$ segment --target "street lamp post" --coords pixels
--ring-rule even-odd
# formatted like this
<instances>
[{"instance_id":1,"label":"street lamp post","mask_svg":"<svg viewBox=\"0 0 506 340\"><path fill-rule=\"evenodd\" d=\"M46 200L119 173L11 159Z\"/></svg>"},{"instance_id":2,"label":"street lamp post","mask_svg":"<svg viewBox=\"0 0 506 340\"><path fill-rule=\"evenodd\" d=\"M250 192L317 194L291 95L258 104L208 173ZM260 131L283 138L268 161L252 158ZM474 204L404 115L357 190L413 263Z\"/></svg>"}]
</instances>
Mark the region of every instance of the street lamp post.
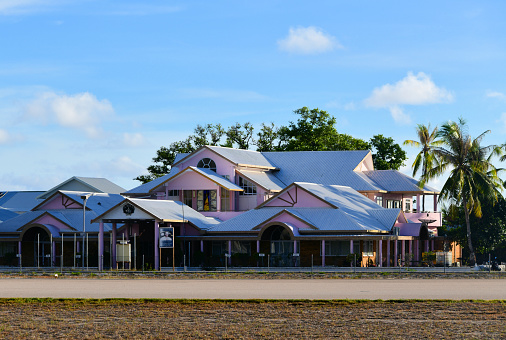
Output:
<instances>
[{"instance_id":1,"label":"street lamp post","mask_svg":"<svg viewBox=\"0 0 506 340\"><path fill-rule=\"evenodd\" d=\"M85 249L86 251L85 245L85 241L86 229L85 225L86 217L85 219L86 203L88 198L94 194L92 193L84 195L83 196L82 194L81 199L83 199L83 231L82 244L81 246L82 250L81 254L82 253L81 257L82 259L82 267L84 271L85 262L85 258L86 254Z\"/></svg>"}]
</instances>

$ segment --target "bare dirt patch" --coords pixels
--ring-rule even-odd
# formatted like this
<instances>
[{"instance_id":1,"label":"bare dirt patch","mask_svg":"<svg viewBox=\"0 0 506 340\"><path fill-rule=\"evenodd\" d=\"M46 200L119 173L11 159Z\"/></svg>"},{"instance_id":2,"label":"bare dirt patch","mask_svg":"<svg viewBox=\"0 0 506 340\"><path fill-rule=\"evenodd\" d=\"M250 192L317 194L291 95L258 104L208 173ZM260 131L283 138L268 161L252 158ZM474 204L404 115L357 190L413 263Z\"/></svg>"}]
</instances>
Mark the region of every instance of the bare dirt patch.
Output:
<instances>
[{"instance_id":1,"label":"bare dirt patch","mask_svg":"<svg viewBox=\"0 0 506 340\"><path fill-rule=\"evenodd\" d=\"M246 339L253 338L358 338L365 339L388 338L396 339L413 338L453 338L504 339L506 335L506 303L502 301L485 302L477 301L353 301L346 300L332 301L259 301L255 300L237 301L203 300L99 300L5 299L0 301L0 338L78 338L93 339L97 338L138 339L163 338L179 339L194 338Z\"/></svg>"}]
</instances>

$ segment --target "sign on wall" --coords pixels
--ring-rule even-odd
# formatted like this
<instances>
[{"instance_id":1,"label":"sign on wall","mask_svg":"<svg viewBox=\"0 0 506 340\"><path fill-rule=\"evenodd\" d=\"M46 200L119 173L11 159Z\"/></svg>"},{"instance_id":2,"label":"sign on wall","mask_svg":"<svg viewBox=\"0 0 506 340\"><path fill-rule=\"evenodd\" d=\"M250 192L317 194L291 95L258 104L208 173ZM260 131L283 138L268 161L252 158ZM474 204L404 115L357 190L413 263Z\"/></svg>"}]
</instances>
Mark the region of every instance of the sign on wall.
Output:
<instances>
[{"instance_id":1,"label":"sign on wall","mask_svg":"<svg viewBox=\"0 0 506 340\"><path fill-rule=\"evenodd\" d=\"M162 248L173 248L173 236L174 228L172 227L160 227L159 230L159 247Z\"/></svg>"}]
</instances>

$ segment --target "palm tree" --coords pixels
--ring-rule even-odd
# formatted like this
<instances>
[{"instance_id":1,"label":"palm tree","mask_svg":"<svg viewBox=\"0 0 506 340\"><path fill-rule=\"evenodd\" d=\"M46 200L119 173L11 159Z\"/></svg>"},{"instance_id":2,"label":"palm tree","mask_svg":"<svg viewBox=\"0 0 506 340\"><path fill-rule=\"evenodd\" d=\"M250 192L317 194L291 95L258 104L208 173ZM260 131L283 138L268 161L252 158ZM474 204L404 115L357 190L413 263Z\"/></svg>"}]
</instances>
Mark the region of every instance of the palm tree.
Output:
<instances>
[{"instance_id":1,"label":"palm tree","mask_svg":"<svg viewBox=\"0 0 506 340\"><path fill-rule=\"evenodd\" d=\"M421 183L442 175L447 170L451 170L448 178L441 190L439 201L447 200L464 208L469 252L471 266L477 262L471 239L470 213L474 212L477 217L481 217L481 203L495 204L500 194L499 189L502 183L498 176L498 171L491 162L491 158L502 153L501 148L495 145L481 146L481 140L490 130L484 132L474 139L468 134L465 120L460 118L458 123L450 121L442 125L436 136L442 142L442 146L434 147L433 152L440 162L435 166L428 169L426 175L422 178Z\"/></svg>"},{"instance_id":2,"label":"palm tree","mask_svg":"<svg viewBox=\"0 0 506 340\"><path fill-rule=\"evenodd\" d=\"M419 148L421 147L420 151L417 155L412 165L414 178L421 169L421 178L425 177L428 170L434 167L438 162L437 158L433 150L442 144L441 140L436 140L436 136L438 131L438 127L436 127L431 131L430 123L428 126L422 124L418 124L416 130L418 137L418 141L414 140L405 140L403 144ZM425 211L425 198L422 201L422 210Z\"/></svg>"}]
</instances>

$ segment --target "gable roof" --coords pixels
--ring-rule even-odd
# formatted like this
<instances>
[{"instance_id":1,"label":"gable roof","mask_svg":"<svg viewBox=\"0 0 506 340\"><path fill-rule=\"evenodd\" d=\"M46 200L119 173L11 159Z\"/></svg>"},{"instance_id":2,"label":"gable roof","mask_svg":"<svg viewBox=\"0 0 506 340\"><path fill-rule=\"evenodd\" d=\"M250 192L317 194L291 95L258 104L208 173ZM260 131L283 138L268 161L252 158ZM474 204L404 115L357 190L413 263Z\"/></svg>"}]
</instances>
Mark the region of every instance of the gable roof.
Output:
<instances>
[{"instance_id":1,"label":"gable roof","mask_svg":"<svg viewBox=\"0 0 506 340\"><path fill-rule=\"evenodd\" d=\"M270 172L262 171L236 170L241 176L253 182L263 188L269 191L279 191L283 189L286 185Z\"/></svg>"},{"instance_id":2,"label":"gable roof","mask_svg":"<svg viewBox=\"0 0 506 340\"><path fill-rule=\"evenodd\" d=\"M399 192L422 193L434 193L439 194L440 191L431 187L426 185L422 188L418 188L418 181L415 179L395 170L375 170L373 171L364 171L363 174L376 183L376 185L384 190L391 192Z\"/></svg>"},{"instance_id":3,"label":"gable roof","mask_svg":"<svg viewBox=\"0 0 506 340\"><path fill-rule=\"evenodd\" d=\"M18 214L12 211L5 209L1 207L0 208L0 223L14 217L18 216Z\"/></svg>"},{"instance_id":4,"label":"gable roof","mask_svg":"<svg viewBox=\"0 0 506 340\"><path fill-rule=\"evenodd\" d=\"M284 183L303 182L319 183L327 185L344 185L349 186L356 190L363 191L381 191L381 189L371 181L363 178L354 171L357 167L368 155L371 152L367 150L360 150L356 151L303 151L281 152L263 152L262 154L274 165L280 170L273 172L274 176Z\"/></svg>"},{"instance_id":5,"label":"gable roof","mask_svg":"<svg viewBox=\"0 0 506 340\"><path fill-rule=\"evenodd\" d=\"M268 169L275 169L276 167L271 164L261 152L254 151L250 150L229 148L228 147L212 146L207 146L207 145L200 148L194 152L190 154L185 154L180 156L176 156L176 160L173 165L175 166L184 160L192 156L197 154L203 150L207 149L213 152L227 160L238 166L252 167Z\"/></svg>"},{"instance_id":6,"label":"gable roof","mask_svg":"<svg viewBox=\"0 0 506 340\"><path fill-rule=\"evenodd\" d=\"M150 215L155 219L165 222L180 222L187 221L202 230L206 230L220 222L213 218L208 218L194 210L190 207L178 201L166 200L146 199L126 198L113 207L93 219L93 223L99 222L100 219L107 219L107 215L120 206L127 202L131 203L144 212ZM128 217L123 219L128 220Z\"/></svg>"},{"instance_id":7,"label":"gable roof","mask_svg":"<svg viewBox=\"0 0 506 340\"><path fill-rule=\"evenodd\" d=\"M51 196L57 191L61 189L65 189L66 186L71 185L73 181L81 190L85 188L83 191L104 193L119 194L125 191L125 189L119 186L104 178L100 178L78 177L75 176L61 183L37 197L43 199L47 198Z\"/></svg>"}]
</instances>

